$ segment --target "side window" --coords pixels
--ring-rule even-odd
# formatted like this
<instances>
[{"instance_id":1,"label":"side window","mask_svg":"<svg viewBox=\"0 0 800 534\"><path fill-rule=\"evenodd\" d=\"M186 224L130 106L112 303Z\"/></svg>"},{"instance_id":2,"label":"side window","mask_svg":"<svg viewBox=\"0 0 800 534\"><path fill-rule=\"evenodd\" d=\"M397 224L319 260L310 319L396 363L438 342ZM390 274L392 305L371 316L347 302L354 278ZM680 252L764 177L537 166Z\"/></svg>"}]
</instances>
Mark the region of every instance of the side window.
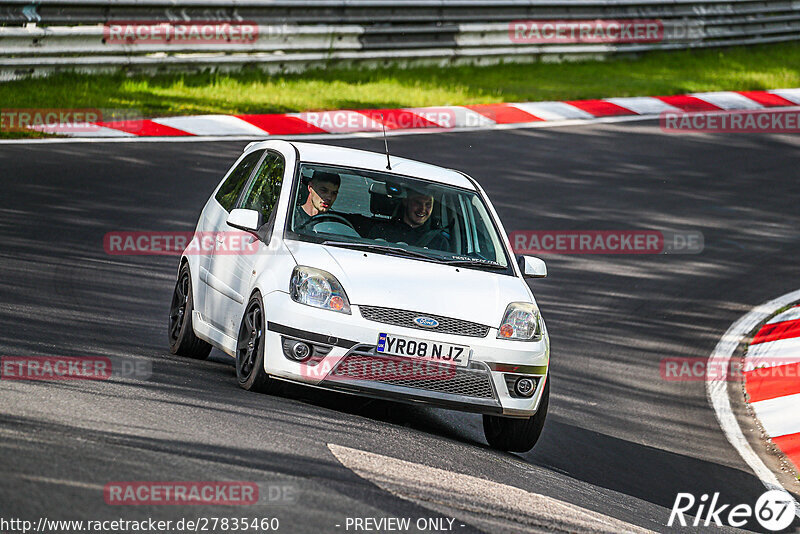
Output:
<instances>
[{"instance_id":1,"label":"side window","mask_svg":"<svg viewBox=\"0 0 800 534\"><path fill-rule=\"evenodd\" d=\"M267 155L253 179L240 207L246 209L250 209L258 211L262 214L264 222L268 220L280 194L285 167L284 157L278 153L270 151Z\"/></svg>"},{"instance_id":2,"label":"side window","mask_svg":"<svg viewBox=\"0 0 800 534\"><path fill-rule=\"evenodd\" d=\"M215 197L225 210L229 212L233 209L241 191L245 185L253 170L265 151L261 150L247 155L230 174L218 191Z\"/></svg>"}]
</instances>

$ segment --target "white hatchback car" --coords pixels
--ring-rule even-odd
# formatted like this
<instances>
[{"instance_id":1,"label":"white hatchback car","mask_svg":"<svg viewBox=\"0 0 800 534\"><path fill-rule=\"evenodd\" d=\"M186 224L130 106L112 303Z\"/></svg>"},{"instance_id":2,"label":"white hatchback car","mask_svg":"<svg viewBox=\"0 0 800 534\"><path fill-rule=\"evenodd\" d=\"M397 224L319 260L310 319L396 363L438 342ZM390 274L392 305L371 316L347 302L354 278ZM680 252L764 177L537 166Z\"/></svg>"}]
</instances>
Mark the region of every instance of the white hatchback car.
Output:
<instances>
[{"instance_id":1,"label":"white hatchback car","mask_svg":"<svg viewBox=\"0 0 800 534\"><path fill-rule=\"evenodd\" d=\"M515 257L499 218L478 182L461 172L384 154L315 144L274 140L249 144L206 203L198 222L195 236L212 237L210 250L192 241L182 255L169 318L170 352L205 359L213 345L235 358L238 382L246 390L270 391L278 381L285 380L372 397L440 406L483 414L488 444L503 450L528 451L536 444L544 424L549 400L549 337L526 278L547 276L544 262L534 257Z\"/></svg>"}]
</instances>

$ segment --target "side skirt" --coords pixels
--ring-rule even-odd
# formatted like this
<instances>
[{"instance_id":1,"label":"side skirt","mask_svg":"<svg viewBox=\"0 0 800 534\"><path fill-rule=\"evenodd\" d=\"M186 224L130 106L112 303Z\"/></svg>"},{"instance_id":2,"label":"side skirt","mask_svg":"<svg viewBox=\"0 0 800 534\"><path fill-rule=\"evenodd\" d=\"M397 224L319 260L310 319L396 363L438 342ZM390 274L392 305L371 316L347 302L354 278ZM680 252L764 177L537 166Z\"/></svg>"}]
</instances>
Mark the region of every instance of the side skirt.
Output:
<instances>
[{"instance_id":1,"label":"side skirt","mask_svg":"<svg viewBox=\"0 0 800 534\"><path fill-rule=\"evenodd\" d=\"M199 311L193 309L192 316L193 328L196 336L221 350L232 357L235 357L237 340L229 336L216 328L209 323L204 321Z\"/></svg>"}]
</instances>

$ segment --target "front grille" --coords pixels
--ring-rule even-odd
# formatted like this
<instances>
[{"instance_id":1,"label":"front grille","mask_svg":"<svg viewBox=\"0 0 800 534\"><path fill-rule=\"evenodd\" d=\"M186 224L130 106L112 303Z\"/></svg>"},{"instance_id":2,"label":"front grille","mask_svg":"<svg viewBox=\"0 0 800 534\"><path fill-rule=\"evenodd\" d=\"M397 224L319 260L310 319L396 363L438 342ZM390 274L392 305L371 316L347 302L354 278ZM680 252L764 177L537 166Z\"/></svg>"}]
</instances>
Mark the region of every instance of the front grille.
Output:
<instances>
[{"instance_id":1,"label":"front grille","mask_svg":"<svg viewBox=\"0 0 800 534\"><path fill-rule=\"evenodd\" d=\"M363 347L344 357L326 380L334 380L338 379L367 381L396 386L447 394L484 399L494 399L495 395L489 372L485 370L441 365L433 362L394 358L374 355L374 348Z\"/></svg>"},{"instance_id":2,"label":"front grille","mask_svg":"<svg viewBox=\"0 0 800 534\"><path fill-rule=\"evenodd\" d=\"M453 334L474 337L486 337L490 327L476 323L462 320L423 313L396 309L372 306L359 306L360 314L366 319L377 322L399 326L448 334ZM424 327L413 321L418 317L434 318L439 324L435 327Z\"/></svg>"}]
</instances>

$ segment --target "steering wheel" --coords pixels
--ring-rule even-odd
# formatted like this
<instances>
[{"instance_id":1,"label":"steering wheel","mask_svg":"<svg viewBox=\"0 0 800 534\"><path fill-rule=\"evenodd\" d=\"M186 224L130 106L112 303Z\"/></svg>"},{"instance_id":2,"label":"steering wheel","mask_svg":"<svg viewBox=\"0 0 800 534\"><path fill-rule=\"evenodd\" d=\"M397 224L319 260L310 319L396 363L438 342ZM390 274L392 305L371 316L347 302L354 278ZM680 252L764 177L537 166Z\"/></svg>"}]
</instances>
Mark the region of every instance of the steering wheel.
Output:
<instances>
[{"instance_id":1,"label":"steering wheel","mask_svg":"<svg viewBox=\"0 0 800 534\"><path fill-rule=\"evenodd\" d=\"M323 213L312 217L304 223L297 229L306 227L313 224L314 225L327 220L334 222L338 222L344 224L353 230L357 232L354 226L349 220L342 216L337 214L329 213Z\"/></svg>"},{"instance_id":2,"label":"steering wheel","mask_svg":"<svg viewBox=\"0 0 800 534\"><path fill-rule=\"evenodd\" d=\"M449 247L450 242L449 238L445 234L446 229L442 228L438 228L429 231L425 234L417 241L416 246L426 248L437 238L441 236L446 242Z\"/></svg>"}]
</instances>

